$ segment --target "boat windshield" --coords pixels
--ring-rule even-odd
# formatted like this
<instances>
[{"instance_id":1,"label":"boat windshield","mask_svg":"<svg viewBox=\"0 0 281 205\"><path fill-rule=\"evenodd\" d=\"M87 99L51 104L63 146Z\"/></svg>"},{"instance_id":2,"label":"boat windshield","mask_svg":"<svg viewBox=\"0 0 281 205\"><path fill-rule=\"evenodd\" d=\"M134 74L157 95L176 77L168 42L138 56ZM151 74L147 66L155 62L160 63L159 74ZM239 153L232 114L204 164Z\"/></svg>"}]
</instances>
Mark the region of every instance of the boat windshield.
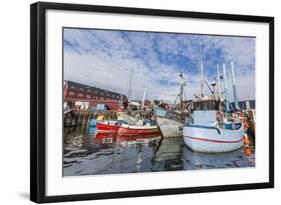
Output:
<instances>
[{"instance_id":1,"label":"boat windshield","mask_svg":"<svg viewBox=\"0 0 281 205\"><path fill-rule=\"evenodd\" d=\"M195 101L193 102L193 106L194 110L218 110L219 108L219 102L218 102L214 100L203 100L199 101Z\"/></svg>"}]
</instances>

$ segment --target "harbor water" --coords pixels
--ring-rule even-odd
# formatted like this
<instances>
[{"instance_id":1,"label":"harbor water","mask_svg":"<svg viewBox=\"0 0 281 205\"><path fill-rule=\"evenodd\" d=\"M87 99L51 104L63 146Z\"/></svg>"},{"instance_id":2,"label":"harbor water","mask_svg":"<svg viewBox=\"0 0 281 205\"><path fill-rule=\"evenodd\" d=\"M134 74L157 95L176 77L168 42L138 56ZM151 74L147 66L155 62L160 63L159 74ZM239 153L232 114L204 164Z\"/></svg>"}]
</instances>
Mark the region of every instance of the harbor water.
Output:
<instances>
[{"instance_id":1,"label":"harbor water","mask_svg":"<svg viewBox=\"0 0 281 205\"><path fill-rule=\"evenodd\" d=\"M105 174L117 174L126 173L149 172L170 171L185 170L211 169L226 168L230 168L255 167L255 153L246 156L242 148L233 152L216 154L210 154L194 152L189 149L184 143L182 137L171 137L163 138L161 135L157 136L118 136L112 133L98 133L96 129L78 126L79 127L64 127L64 153L63 172L64 176L94 175Z\"/></svg>"}]
</instances>

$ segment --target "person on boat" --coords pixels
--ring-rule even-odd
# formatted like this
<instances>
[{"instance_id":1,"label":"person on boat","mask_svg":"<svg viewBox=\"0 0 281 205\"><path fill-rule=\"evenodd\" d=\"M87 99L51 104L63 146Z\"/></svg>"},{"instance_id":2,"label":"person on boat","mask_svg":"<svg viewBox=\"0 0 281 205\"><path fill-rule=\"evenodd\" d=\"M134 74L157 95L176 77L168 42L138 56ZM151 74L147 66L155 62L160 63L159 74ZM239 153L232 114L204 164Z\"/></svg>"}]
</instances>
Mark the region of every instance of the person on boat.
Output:
<instances>
[{"instance_id":1,"label":"person on boat","mask_svg":"<svg viewBox=\"0 0 281 205\"><path fill-rule=\"evenodd\" d=\"M145 118L145 125L147 126L151 126L151 120L147 118L146 120Z\"/></svg>"},{"instance_id":2,"label":"person on boat","mask_svg":"<svg viewBox=\"0 0 281 205\"><path fill-rule=\"evenodd\" d=\"M157 124L157 120L155 116L153 114L151 117L151 124L153 124L153 125Z\"/></svg>"}]
</instances>

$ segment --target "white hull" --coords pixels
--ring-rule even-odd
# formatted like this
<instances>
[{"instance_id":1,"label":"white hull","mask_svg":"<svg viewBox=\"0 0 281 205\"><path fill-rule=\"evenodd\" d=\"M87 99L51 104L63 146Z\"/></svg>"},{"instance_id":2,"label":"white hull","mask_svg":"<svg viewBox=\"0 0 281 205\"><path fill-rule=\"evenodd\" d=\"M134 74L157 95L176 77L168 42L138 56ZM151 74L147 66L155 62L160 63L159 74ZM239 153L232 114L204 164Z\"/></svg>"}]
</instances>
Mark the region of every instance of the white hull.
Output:
<instances>
[{"instance_id":1,"label":"white hull","mask_svg":"<svg viewBox=\"0 0 281 205\"><path fill-rule=\"evenodd\" d=\"M174 120L165 118L163 117L157 117L157 123L160 128L161 131L163 136L166 137L171 137L182 136L183 134L182 128L183 124Z\"/></svg>"},{"instance_id":2,"label":"white hull","mask_svg":"<svg viewBox=\"0 0 281 205\"><path fill-rule=\"evenodd\" d=\"M246 131L242 128L239 130L233 130L221 129L213 127L203 126L194 126L184 126L183 131L184 141L186 145L194 151L210 153L216 153L233 151L238 149L243 146L243 136Z\"/></svg>"}]
</instances>

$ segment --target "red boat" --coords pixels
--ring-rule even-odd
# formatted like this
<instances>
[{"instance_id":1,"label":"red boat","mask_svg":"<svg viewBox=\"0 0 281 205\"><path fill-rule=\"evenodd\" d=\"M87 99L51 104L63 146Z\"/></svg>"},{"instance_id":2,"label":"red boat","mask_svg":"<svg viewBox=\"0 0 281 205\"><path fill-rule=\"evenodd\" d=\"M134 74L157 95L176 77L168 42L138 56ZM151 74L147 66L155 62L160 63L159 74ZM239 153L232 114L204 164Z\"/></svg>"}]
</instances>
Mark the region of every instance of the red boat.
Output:
<instances>
[{"instance_id":1,"label":"red boat","mask_svg":"<svg viewBox=\"0 0 281 205\"><path fill-rule=\"evenodd\" d=\"M105 123L97 122L96 125L97 129L102 132L117 132L119 129L121 125L119 125L114 122L109 122Z\"/></svg>"},{"instance_id":2,"label":"red boat","mask_svg":"<svg viewBox=\"0 0 281 205\"><path fill-rule=\"evenodd\" d=\"M160 132L158 126L135 126L124 124L122 124L118 131L118 135L138 135L155 134L159 134Z\"/></svg>"}]
</instances>

